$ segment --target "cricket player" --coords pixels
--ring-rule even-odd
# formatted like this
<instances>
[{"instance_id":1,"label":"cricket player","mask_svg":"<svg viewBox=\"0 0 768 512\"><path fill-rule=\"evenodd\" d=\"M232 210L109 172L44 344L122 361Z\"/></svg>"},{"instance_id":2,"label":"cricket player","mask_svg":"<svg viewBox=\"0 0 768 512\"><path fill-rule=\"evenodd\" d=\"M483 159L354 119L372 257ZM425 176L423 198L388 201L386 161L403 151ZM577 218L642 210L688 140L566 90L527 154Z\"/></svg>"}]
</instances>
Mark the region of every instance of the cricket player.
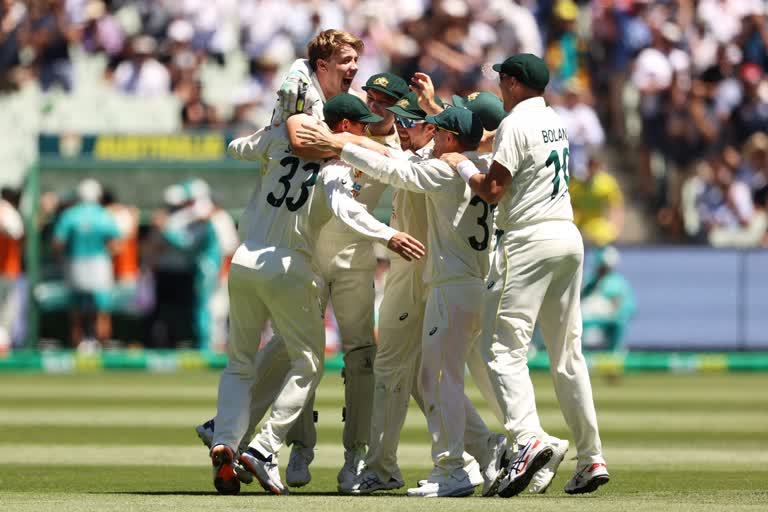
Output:
<instances>
[{"instance_id":1,"label":"cricket player","mask_svg":"<svg viewBox=\"0 0 768 512\"><path fill-rule=\"evenodd\" d=\"M232 494L239 491L240 482L234 468L235 453L248 427L251 387L259 374L268 370L270 359L257 357L261 332L267 319L271 318L285 345L291 364L275 400L269 418L238 461L256 477L264 488L275 495L288 492L281 480L277 465L277 455L288 433L320 379L323 364L324 332L312 256L319 227L327 222L332 214L342 218L361 234L383 242L406 258L420 258L423 254L423 245L407 234L398 232L379 223L349 193L348 183L340 176L320 173L321 162L303 159L293 153L286 134L289 125L313 120L309 116L299 115L289 119L284 126L261 132L258 136L235 142L242 156L261 162L263 176L241 222L241 230L244 240L234 255L230 275L230 284L232 337L229 347L229 362L221 378L215 430L211 453L215 486L221 493ZM344 129L361 135L367 123L379 121L358 98L344 94L334 98L325 105L325 115L341 118L336 129ZM323 189L319 194L314 192L319 173ZM345 140L357 140L364 145L368 140L360 137Z\"/></svg>"},{"instance_id":2,"label":"cricket player","mask_svg":"<svg viewBox=\"0 0 768 512\"><path fill-rule=\"evenodd\" d=\"M373 367L377 349L374 337L375 294L373 285L376 268L376 260L372 242L362 237L337 218L332 218L321 230L316 247L315 259L317 270L325 285L321 300L324 306L330 298L338 324L344 358L345 404L342 415L344 419L343 443L345 450L344 463L337 476L339 486L351 480L361 471L368 444L373 401L374 378ZM382 118L377 122L369 123L365 132L367 137L389 148L399 150L399 138L394 126L394 115L386 109L408 93L407 82L392 73L380 73L370 76L363 88L367 96L366 104L372 113ZM314 395L287 438L293 449L285 477L289 486L304 486L312 479L309 466L313 459L316 442L316 432L313 414ZM353 196L372 214L387 186L344 164L346 168L334 171L348 174L346 179L351 183Z\"/></svg>"},{"instance_id":3,"label":"cricket player","mask_svg":"<svg viewBox=\"0 0 768 512\"><path fill-rule=\"evenodd\" d=\"M390 490L401 487L405 484L396 460L400 434L407 412L409 396L413 396L420 408L424 410L421 392L416 380L421 358L422 325L427 298L423 284L424 262L409 262L393 257L379 314L379 333L377 357L374 363L375 387L369 449L365 461L365 469L351 482L340 486L340 491L347 494L362 495L381 490ZM432 154L435 125L425 122L426 111L421 108L417 92L411 92L389 109L395 116L402 149L408 159L415 162L429 159ZM423 193L396 188L393 200L393 211L390 225L400 230L422 234L426 238L427 227L426 206ZM486 454L490 446L495 449L500 437L505 443L505 437L490 432L481 418L470 414L465 435L466 450L479 460L494 458ZM480 376L485 378L487 386L481 386L493 406L495 399L479 351L473 351L478 357L469 357L479 363ZM436 97L436 103L442 111L443 103Z\"/></svg>"},{"instance_id":4,"label":"cricket player","mask_svg":"<svg viewBox=\"0 0 768 512\"><path fill-rule=\"evenodd\" d=\"M482 345L496 393L505 415L505 425L510 441L520 444L518 455L505 470L500 471L494 487L502 497L514 496L527 487L536 472L556 457L554 448L547 441L536 411L534 393L527 366L527 352L535 324L538 320L549 356L551 372L562 411L576 441L578 464L576 472L565 486L565 491L572 494L592 492L609 480L601 445L587 367L581 351L580 289L582 276L583 242L574 224L568 189L568 135L560 118L545 102L542 95L549 79L549 73L543 61L531 54L518 54L493 67L499 74L504 107L511 113L500 124L494 143L493 162L487 175L463 155L445 155L444 159L454 166L475 193L491 204L498 204L497 226L504 231L488 276L483 315Z\"/></svg>"},{"instance_id":5,"label":"cricket player","mask_svg":"<svg viewBox=\"0 0 768 512\"><path fill-rule=\"evenodd\" d=\"M484 278L488 270L487 246L491 233L486 225L489 209L485 202L473 196L467 186L441 162L435 158L422 162L392 159L353 144L345 144L344 140L319 127L305 126L297 134L321 149L330 149L340 155L343 160L379 180L404 189L425 194L428 224L428 242L430 249L424 276L428 296L422 334L422 360L419 378L422 389L429 430L432 435L434 470L419 487L407 490L410 497L469 496L482 480L472 482L469 472L479 473L478 463L470 457L465 462L464 439L468 415L478 415L464 394L464 371L467 355L479 330L481 311L477 307L484 290ZM479 118L468 109L448 109L437 116L427 116L425 120L437 127L433 157L438 157L445 151L466 151L476 149L483 132Z\"/></svg>"}]
</instances>

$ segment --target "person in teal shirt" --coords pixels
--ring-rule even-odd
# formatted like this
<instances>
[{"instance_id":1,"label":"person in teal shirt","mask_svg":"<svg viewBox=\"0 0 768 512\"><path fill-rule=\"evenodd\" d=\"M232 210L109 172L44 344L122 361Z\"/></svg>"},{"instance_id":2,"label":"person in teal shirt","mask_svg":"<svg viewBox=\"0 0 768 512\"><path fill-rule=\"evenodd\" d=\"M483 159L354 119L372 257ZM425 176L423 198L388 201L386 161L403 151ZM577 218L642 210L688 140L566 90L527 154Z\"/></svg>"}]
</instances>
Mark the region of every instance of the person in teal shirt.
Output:
<instances>
[{"instance_id":1,"label":"person in teal shirt","mask_svg":"<svg viewBox=\"0 0 768 512\"><path fill-rule=\"evenodd\" d=\"M624 351L624 340L627 327L636 310L636 302L634 293L628 280L616 270L619 260L619 254L616 248L609 245L597 251L595 271L586 279L582 294L583 337L585 349L619 352Z\"/></svg>"},{"instance_id":2,"label":"person in teal shirt","mask_svg":"<svg viewBox=\"0 0 768 512\"><path fill-rule=\"evenodd\" d=\"M53 236L54 249L66 257L66 278L72 292L72 342L79 350L88 352L100 349L101 345L111 337L110 298L114 280L112 262L110 253L111 245L121 234L112 217L99 203L101 195L101 187L95 180L87 179L80 183L77 190L79 202L64 211L54 227Z\"/></svg>"},{"instance_id":3,"label":"person in teal shirt","mask_svg":"<svg viewBox=\"0 0 768 512\"><path fill-rule=\"evenodd\" d=\"M176 249L183 252L192 262L195 270L194 285L195 294L194 315L194 329L197 348L207 350L211 348L211 324L210 299L216 289L222 259L220 247L210 217L212 210L203 203L196 200L194 190L190 190L190 181L181 185L184 192L184 203L182 207L162 221L160 227L163 238Z\"/></svg>"}]
</instances>

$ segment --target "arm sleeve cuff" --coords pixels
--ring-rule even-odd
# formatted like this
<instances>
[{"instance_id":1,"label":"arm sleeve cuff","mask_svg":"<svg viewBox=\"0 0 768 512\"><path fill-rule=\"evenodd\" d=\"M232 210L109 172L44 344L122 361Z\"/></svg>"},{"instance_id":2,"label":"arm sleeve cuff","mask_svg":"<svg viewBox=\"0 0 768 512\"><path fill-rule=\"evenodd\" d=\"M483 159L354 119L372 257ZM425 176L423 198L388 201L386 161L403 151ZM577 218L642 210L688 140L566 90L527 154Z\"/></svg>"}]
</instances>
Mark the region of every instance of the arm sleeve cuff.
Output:
<instances>
[{"instance_id":1,"label":"arm sleeve cuff","mask_svg":"<svg viewBox=\"0 0 768 512\"><path fill-rule=\"evenodd\" d=\"M459 174L466 183L469 184L470 179L476 174L480 172L472 161L466 160L459 163L456 169Z\"/></svg>"}]
</instances>

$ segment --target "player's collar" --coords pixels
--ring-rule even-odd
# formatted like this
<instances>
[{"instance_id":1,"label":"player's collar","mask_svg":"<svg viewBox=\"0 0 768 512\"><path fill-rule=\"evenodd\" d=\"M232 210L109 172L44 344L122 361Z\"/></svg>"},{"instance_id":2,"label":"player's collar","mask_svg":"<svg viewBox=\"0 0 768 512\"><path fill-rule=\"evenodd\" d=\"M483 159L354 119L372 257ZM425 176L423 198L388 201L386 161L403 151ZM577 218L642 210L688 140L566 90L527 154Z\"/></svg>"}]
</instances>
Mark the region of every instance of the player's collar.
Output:
<instances>
[{"instance_id":1,"label":"player's collar","mask_svg":"<svg viewBox=\"0 0 768 512\"><path fill-rule=\"evenodd\" d=\"M543 97L539 96L535 96L537 97L530 98L520 102L512 110L512 112L523 110L533 109L538 108L542 108L546 107L546 103Z\"/></svg>"},{"instance_id":2,"label":"player's collar","mask_svg":"<svg viewBox=\"0 0 768 512\"><path fill-rule=\"evenodd\" d=\"M317 91L320 97L323 106L327 101L324 95L322 88L315 72L313 71L310 75L310 79L313 85Z\"/></svg>"}]
</instances>

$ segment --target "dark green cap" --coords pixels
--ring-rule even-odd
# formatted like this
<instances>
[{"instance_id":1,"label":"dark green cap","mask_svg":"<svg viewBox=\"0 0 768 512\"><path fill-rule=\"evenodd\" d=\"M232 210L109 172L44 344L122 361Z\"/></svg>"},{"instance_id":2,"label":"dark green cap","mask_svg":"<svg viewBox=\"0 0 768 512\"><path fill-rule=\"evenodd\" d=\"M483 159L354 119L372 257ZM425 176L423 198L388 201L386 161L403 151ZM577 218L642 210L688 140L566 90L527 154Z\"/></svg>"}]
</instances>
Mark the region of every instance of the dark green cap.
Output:
<instances>
[{"instance_id":1,"label":"dark green cap","mask_svg":"<svg viewBox=\"0 0 768 512\"><path fill-rule=\"evenodd\" d=\"M428 115L425 119L427 123L433 124L440 128L455 134L463 145L470 147L475 146L479 143L483 135L483 126L479 116L470 110L462 108L448 108L441 113L436 115Z\"/></svg>"},{"instance_id":2,"label":"dark green cap","mask_svg":"<svg viewBox=\"0 0 768 512\"><path fill-rule=\"evenodd\" d=\"M472 92L465 98L455 95L452 98L454 106L466 108L476 113L480 118L485 130L492 131L496 130L501 122L507 114L503 106L503 101L496 95L486 91Z\"/></svg>"},{"instance_id":3,"label":"dark green cap","mask_svg":"<svg viewBox=\"0 0 768 512\"><path fill-rule=\"evenodd\" d=\"M407 83L403 79L396 75L391 73L381 73L370 76L365 85L361 88L366 91L373 89L386 94L398 100L404 97L410 90Z\"/></svg>"},{"instance_id":4,"label":"dark green cap","mask_svg":"<svg viewBox=\"0 0 768 512\"><path fill-rule=\"evenodd\" d=\"M418 120L423 120L428 114L418 105L418 94L412 90L401 99L392 107L387 107L387 109L396 115L404 118ZM439 97L434 97L436 102L441 108L444 105L442 101Z\"/></svg>"},{"instance_id":5,"label":"dark green cap","mask_svg":"<svg viewBox=\"0 0 768 512\"><path fill-rule=\"evenodd\" d=\"M514 77L524 84L536 90L540 91L544 90L549 81L549 71L544 61L535 55L526 53L513 55L500 64L495 64L492 66L493 70Z\"/></svg>"},{"instance_id":6,"label":"dark green cap","mask_svg":"<svg viewBox=\"0 0 768 512\"><path fill-rule=\"evenodd\" d=\"M375 123L384 119L382 117L372 113L364 102L360 98L348 93L341 93L334 96L325 103L323 110L324 117L327 124L331 125L345 119L355 122Z\"/></svg>"}]
</instances>

